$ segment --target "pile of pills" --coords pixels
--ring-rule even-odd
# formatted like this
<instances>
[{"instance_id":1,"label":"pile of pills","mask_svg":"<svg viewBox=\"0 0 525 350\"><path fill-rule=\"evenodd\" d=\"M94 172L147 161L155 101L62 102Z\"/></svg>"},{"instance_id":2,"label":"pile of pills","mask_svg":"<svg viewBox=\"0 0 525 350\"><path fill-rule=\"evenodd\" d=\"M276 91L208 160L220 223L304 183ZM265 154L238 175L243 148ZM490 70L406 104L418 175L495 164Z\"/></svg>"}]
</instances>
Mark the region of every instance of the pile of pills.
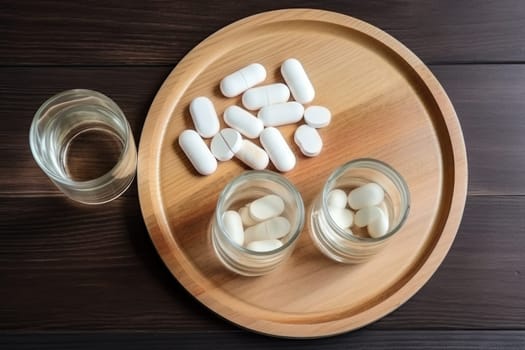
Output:
<instances>
[{"instance_id":1,"label":"pile of pills","mask_svg":"<svg viewBox=\"0 0 525 350\"><path fill-rule=\"evenodd\" d=\"M242 207L238 211L232 210L226 211L223 215L223 224L226 232L233 242L250 250L258 252L265 252L275 250L283 245L282 240L290 233L291 225L288 219L282 215L285 209L285 204L283 200L279 195L271 194L259 198Z\"/></svg>"},{"instance_id":2,"label":"pile of pills","mask_svg":"<svg viewBox=\"0 0 525 350\"><path fill-rule=\"evenodd\" d=\"M350 191L348 194L342 189L335 189L329 192L327 197L328 211L330 215L336 224L343 229L348 231L353 234L366 227L366 231L367 235L373 238L379 238L385 235L389 229L389 219L384 200L384 191L382 187L375 183L368 183Z\"/></svg>"},{"instance_id":3,"label":"pile of pills","mask_svg":"<svg viewBox=\"0 0 525 350\"><path fill-rule=\"evenodd\" d=\"M266 70L261 64L253 63L225 77L220 83L220 90L225 97L234 97L242 94L242 104L245 108L235 105L227 107L223 114L224 123L230 127L220 130L220 123L215 107L209 98L200 96L192 100L189 108L195 129L184 130L179 137L179 144L182 149L196 170L203 175L213 174L217 167L217 160L226 161L235 157L253 169L260 170L265 169L271 161L277 170L284 172L292 170L296 164L296 156L277 127L284 125L297 123L304 119L305 124L299 125L294 134L294 141L305 156L312 157L319 155L324 144L317 129L325 127L331 122L331 112L324 106L310 106L306 108L302 105L311 103L315 96L315 90L303 66L297 59L292 58L284 61L281 67L281 73L286 84L277 83L254 87L266 79ZM250 140L259 138L261 147ZM210 147L204 142L205 138L211 138ZM257 117L250 111L258 111ZM292 94L294 101L288 101Z\"/></svg>"}]
</instances>

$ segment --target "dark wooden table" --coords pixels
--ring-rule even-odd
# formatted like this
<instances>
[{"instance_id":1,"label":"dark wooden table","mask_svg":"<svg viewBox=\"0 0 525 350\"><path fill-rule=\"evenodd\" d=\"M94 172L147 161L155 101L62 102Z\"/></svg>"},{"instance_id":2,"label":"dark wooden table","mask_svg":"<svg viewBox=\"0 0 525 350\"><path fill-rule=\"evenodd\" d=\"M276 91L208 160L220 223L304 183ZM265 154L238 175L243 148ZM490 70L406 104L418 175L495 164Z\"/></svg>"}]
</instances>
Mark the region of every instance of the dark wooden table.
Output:
<instances>
[{"instance_id":1,"label":"dark wooden table","mask_svg":"<svg viewBox=\"0 0 525 350\"><path fill-rule=\"evenodd\" d=\"M227 347L237 349L301 347L312 349L423 349L525 348L525 2L520 0L482 1L304 1L282 0L271 6L262 1L206 1L202 0L140 1L14 1L0 0L0 271L0 349L89 349L194 348ZM42 102L56 92L76 87L99 90L112 97L128 115L137 143L150 102L168 73L192 47L220 28L240 18L267 10L290 7L308 7L330 9L365 20L395 36L426 62L448 92L462 124L469 160L469 191L463 221L451 251L435 275L410 301L383 319L359 331L320 340L282 340L249 333L216 316L189 295L165 268L150 240L140 212L136 183L125 195L112 203L95 207L79 205L65 198L35 164L28 147L28 131L34 112Z\"/></svg>"}]
</instances>

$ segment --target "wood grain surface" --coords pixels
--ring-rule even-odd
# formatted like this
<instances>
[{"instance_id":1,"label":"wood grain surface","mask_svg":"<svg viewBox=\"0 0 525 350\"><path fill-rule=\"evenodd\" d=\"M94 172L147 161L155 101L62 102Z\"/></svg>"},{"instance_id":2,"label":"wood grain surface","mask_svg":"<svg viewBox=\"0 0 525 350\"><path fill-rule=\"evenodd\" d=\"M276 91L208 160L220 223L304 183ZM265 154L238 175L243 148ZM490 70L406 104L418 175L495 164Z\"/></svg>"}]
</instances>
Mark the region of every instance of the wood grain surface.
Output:
<instances>
[{"instance_id":1,"label":"wood grain surface","mask_svg":"<svg viewBox=\"0 0 525 350\"><path fill-rule=\"evenodd\" d=\"M219 315L245 328L271 335L286 337L316 337L336 334L362 327L382 317L410 298L431 276L445 256L456 234L465 203L467 180L467 166L464 142L458 120L449 100L439 84L417 57L387 34L357 19L328 11L298 9L269 12L247 18L223 29L204 41L184 58L164 82L151 107L141 137L137 175L141 207L149 233L164 262L190 293ZM305 226L294 253L278 272L254 279L233 275L221 266L214 254L208 234L209 224L219 192L232 179L246 170L238 161L222 162L214 174L204 177L197 174L175 141L182 131L190 127L188 107L194 96L209 96L219 114L238 99L224 98L218 91L218 84L223 77L251 62L259 62L267 69L269 82L281 81L278 71L282 62L291 56L301 59L316 89L314 104L329 106L333 117L329 126L319 131L324 141L322 156L315 158L297 156L296 168L283 175L297 187L307 208L312 204L332 170L352 159L368 157L387 162L403 175L410 192L410 213L404 227L379 254L365 264L350 267L328 261L319 254L308 237L309 227ZM280 132L292 147L295 124L280 128Z\"/></svg>"},{"instance_id":2,"label":"wood grain surface","mask_svg":"<svg viewBox=\"0 0 525 350\"><path fill-rule=\"evenodd\" d=\"M181 1L160 0L146 2L111 0L107 1L93 0L83 2L63 1L28 1L2 0L0 15L0 53L0 64L15 65L23 64L54 65L175 64L202 39L228 24L245 17L265 11L286 8L321 8L356 17L373 24L399 39L427 63L445 62L450 63L493 62L525 62L525 25L525 3L520 0L457 1L407 0L373 1L343 0L318 1L314 0L283 0L273 3L255 0L243 2L242 7L230 0L223 2L212 2L205 0Z\"/></svg>"},{"instance_id":3,"label":"wood grain surface","mask_svg":"<svg viewBox=\"0 0 525 350\"><path fill-rule=\"evenodd\" d=\"M442 331L386 331L364 330L358 333L351 333L337 337L315 340L285 340L277 341L271 338L264 338L260 335L237 331L221 332L208 332L207 335L216 343L227 349L287 349L291 347L309 350L328 349L382 349L386 350L397 349L411 350L430 349L440 350L445 349L473 349L477 350L500 349L522 349L525 345L525 331L458 331L454 332ZM7 346L11 349L66 349L114 349L122 347L128 350L139 349L160 349L173 348L175 343L177 349L195 349L202 341L202 334L196 333L182 334L151 333L143 334L117 332L116 334L94 333L61 333L41 334L29 336L21 335L0 335L0 346Z\"/></svg>"},{"instance_id":4,"label":"wood grain surface","mask_svg":"<svg viewBox=\"0 0 525 350\"><path fill-rule=\"evenodd\" d=\"M146 348L199 348L220 347L261 349L299 347L321 349L525 349L525 255L525 228L524 137L524 25L525 11L523 1L328 1L322 2L285 0L273 5L256 1L211 3L203 1L88 1L0 1L0 227L0 349ZM324 340L290 341L272 339L244 332L210 312L186 292L164 266L153 247L140 214L135 183L123 198L102 207L79 206L63 197L35 165L29 152L27 134L33 113L44 100L60 90L77 87L98 89L115 99L126 112L137 140L147 111L159 86L177 62L194 46L221 27L242 17L278 7L322 7L366 20L398 38L425 61L447 91L455 107L463 129L469 162L469 194L462 224L450 253L431 280L409 301L393 313L362 330Z\"/></svg>"}]
</instances>

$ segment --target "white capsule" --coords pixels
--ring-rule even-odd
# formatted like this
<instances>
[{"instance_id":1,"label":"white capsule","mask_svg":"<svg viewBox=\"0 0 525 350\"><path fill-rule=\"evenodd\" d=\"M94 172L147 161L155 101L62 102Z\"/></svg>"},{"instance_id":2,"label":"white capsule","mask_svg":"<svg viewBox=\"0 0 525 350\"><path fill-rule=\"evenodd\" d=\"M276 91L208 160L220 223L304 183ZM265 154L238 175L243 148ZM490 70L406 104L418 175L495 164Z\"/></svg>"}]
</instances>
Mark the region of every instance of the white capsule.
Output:
<instances>
[{"instance_id":1,"label":"white capsule","mask_svg":"<svg viewBox=\"0 0 525 350\"><path fill-rule=\"evenodd\" d=\"M192 100L190 104L190 112L195 128L200 135L205 138L209 138L214 136L219 130L220 126L216 111L212 102L209 98L200 96Z\"/></svg>"},{"instance_id":2,"label":"white capsule","mask_svg":"<svg viewBox=\"0 0 525 350\"><path fill-rule=\"evenodd\" d=\"M359 227L364 227L376 219L382 214L382 210L377 207L373 206L371 207L367 207L360 209L355 213L354 220L354 224Z\"/></svg>"},{"instance_id":3,"label":"white capsule","mask_svg":"<svg viewBox=\"0 0 525 350\"><path fill-rule=\"evenodd\" d=\"M210 148L212 153L217 159L221 161L225 161L229 160L233 158L234 154L238 152L241 146L242 142L242 138L239 132L233 129L229 128L225 128L215 135L212 139Z\"/></svg>"},{"instance_id":4,"label":"white capsule","mask_svg":"<svg viewBox=\"0 0 525 350\"><path fill-rule=\"evenodd\" d=\"M292 58L284 61L281 67L281 73L291 92L295 100L303 104L311 102L315 96L315 91L313 86L301 63L296 59Z\"/></svg>"},{"instance_id":5,"label":"white capsule","mask_svg":"<svg viewBox=\"0 0 525 350\"><path fill-rule=\"evenodd\" d=\"M248 207L246 206L243 207L239 209L239 213L241 217L244 227L248 227L257 224L257 221L256 221L250 216Z\"/></svg>"},{"instance_id":6,"label":"white capsule","mask_svg":"<svg viewBox=\"0 0 525 350\"><path fill-rule=\"evenodd\" d=\"M253 226L249 227L245 230L245 242L258 241L272 239L279 239L287 235L290 231L291 226L289 221L286 218L278 216L270 219L259 223Z\"/></svg>"},{"instance_id":7,"label":"white capsule","mask_svg":"<svg viewBox=\"0 0 525 350\"><path fill-rule=\"evenodd\" d=\"M328 211L331 217L336 224L343 229L347 229L348 228L352 225L353 221L353 213L349 209L343 208L332 207L328 207Z\"/></svg>"},{"instance_id":8,"label":"white capsule","mask_svg":"<svg viewBox=\"0 0 525 350\"><path fill-rule=\"evenodd\" d=\"M366 207L375 206L379 204L383 201L384 197L384 191L381 186L375 183L369 183L359 187L351 191L348 196L348 203L351 208L357 210Z\"/></svg>"},{"instance_id":9,"label":"white capsule","mask_svg":"<svg viewBox=\"0 0 525 350\"><path fill-rule=\"evenodd\" d=\"M285 206L283 199L279 196L274 194L270 194L260 198L248 204L249 213L251 218L258 222L262 221L278 216L284 212Z\"/></svg>"},{"instance_id":10,"label":"white capsule","mask_svg":"<svg viewBox=\"0 0 525 350\"><path fill-rule=\"evenodd\" d=\"M228 210L223 215L223 224L226 232L230 239L237 244L241 246L244 244L244 231L243 227L242 220L238 212L232 210Z\"/></svg>"},{"instance_id":11,"label":"white capsule","mask_svg":"<svg viewBox=\"0 0 525 350\"><path fill-rule=\"evenodd\" d=\"M249 112L236 105L234 105L226 108L223 115L225 123L231 127L235 129L248 138L257 138L260 134L264 127L263 122Z\"/></svg>"},{"instance_id":12,"label":"white capsule","mask_svg":"<svg viewBox=\"0 0 525 350\"><path fill-rule=\"evenodd\" d=\"M265 169L268 165L269 161L269 157L265 150L248 140L244 139L242 141L240 150L234 156L253 169L258 170Z\"/></svg>"},{"instance_id":13,"label":"white capsule","mask_svg":"<svg viewBox=\"0 0 525 350\"><path fill-rule=\"evenodd\" d=\"M347 204L347 195L343 190L339 189L335 189L331 191L330 191L327 196L327 203L329 207L341 208L345 208Z\"/></svg>"},{"instance_id":14,"label":"white capsule","mask_svg":"<svg viewBox=\"0 0 525 350\"><path fill-rule=\"evenodd\" d=\"M265 80L266 76L266 70L261 64L255 63L247 66L227 76L221 81L220 85L220 89L224 96L229 97L233 97L238 95L248 89Z\"/></svg>"},{"instance_id":15,"label":"white capsule","mask_svg":"<svg viewBox=\"0 0 525 350\"><path fill-rule=\"evenodd\" d=\"M294 134L294 140L297 145L305 156L312 157L319 155L323 147L323 143L318 131L314 128L307 125L300 125L296 130Z\"/></svg>"},{"instance_id":16,"label":"white capsule","mask_svg":"<svg viewBox=\"0 0 525 350\"><path fill-rule=\"evenodd\" d=\"M180 146L196 170L203 175L208 175L213 173L217 167L217 161L203 140L195 130L187 129L180 134L178 140Z\"/></svg>"},{"instance_id":17,"label":"white capsule","mask_svg":"<svg viewBox=\"0 0 525 350\"><path fill-rule=\"evenodd\" d=\"M264 126L278 126L295 123L301 120L303 116L304 111L304 107L298 102L292 101L293 102L288 102L264 106L258 113L258 118L263 122Z\"/></svg>"},{"instance_id":18,"label":"white capsule","mask_svg":"<svg viewBox=\"0 0 525 350\"><path fill-rule=\"evenodd\" d=\"M290 92L288 88L285 84L279 83L275 83L277 84L272 84L248 89L242 96L242 102L244 107L250 110L256 110L268 105L287 102L290 96Z\"/></svg>"},{"instance_id":19,"label":"white capsule","mask_svg":"<svg viewBox=\"0 0 525 350\"><path fill-rule=\"evenodd\" d=\"M295 167L296 159L294 154L279 130L273 127L268 127L261 132L260 141L263 147L267 152L269 157L274 165L279 171L284 172L290 171Z\"/></svg>"},{"instance_id":20,"label":"white capsule","mask_svg":"<svg viewBox=\"0 0 525 350\"><path fill-rule=\"evenodd\" d=\"M331 121L331 113L329 109L325 107L321 106L311 106L305 109L304 116L305 123L314 128L319 128L326 127Z\"/></svg>"},{"instance_id":21,"label":"white capsule","mask_svg":"<svg viewBox=\"0 0 525 350\"><path fill-rule=\"evenodd\" d=\"M388 218L382 210L380 210L380 212L379 216L375 218L371 223L370 221L367 227L368 233L371 237L375 238L379 238L383 236L388 232L389 226Z\"/></svg>"},{"instance_id":22,"label":"white capsule","mask_svg":"<svg viewBox=\"0 0 525 350\"><path fill-rule=\"evenodd\" d=\"M281 247L283 244L280 240L274 239L270 239L272 240L255 241L248 243L246 246L247 249L250 250L257 252L267 252L275 250Z\"/></svg>"}]
</instances>

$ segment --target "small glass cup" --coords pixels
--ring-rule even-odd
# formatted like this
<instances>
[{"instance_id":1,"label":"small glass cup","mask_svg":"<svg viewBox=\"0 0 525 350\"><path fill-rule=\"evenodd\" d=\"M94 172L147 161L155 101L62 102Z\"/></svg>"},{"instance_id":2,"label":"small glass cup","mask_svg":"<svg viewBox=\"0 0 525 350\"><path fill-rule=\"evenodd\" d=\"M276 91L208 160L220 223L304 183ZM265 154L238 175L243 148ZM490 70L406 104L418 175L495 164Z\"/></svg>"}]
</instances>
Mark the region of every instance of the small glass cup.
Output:
<instances>
[{"instance_id":1,"label":"small glass cup","mask_svg":"<svg viewBox=\"0 0 525 350\"><path fill-rule=\"evenodd\" d=\"M380 250L394 234L400 230L408 215L410 204L410 198L407 184L398 172L383 162L372 159L359 159L348 162L336 169L329 177L317 199L313 203L310 213L310 234L315 244L324 255L336 261L344 263L360 263L366 261ZM327 197L330 192L335 189L342 189L348 194L351 190L371 182L380 185L384 191L384 200L380 207L388 216L388 229L385 235L378 238L373 238L364 234L363 230L353 225L349 230L341 228L334 220L329 213Z\"/></svg>"},{"instance_id":2,"label":"small glass cup","mask_svg":"<svg viewBox=\"0 0 525 350\"><path fill-rule=\"evenodd\" d=\"M284 177L271 171L247 171L234 179L224 188L219 197L211 226L211 236L213 248L216 255L226 268L234 272L246 276L257 276L266 274L275 269L290 256L301 233L304 225L304 205L301 197L295 186ZM234 242L227 233L223 223L223 214L229 210L237 210L257 199L270 194L274 194L281 197L285 204L284 211L280 216L287 218L291 227L287 235L281 239L283 245L276 249L265 252L258 252L250 250Z\"/></svg>"},{"instance_id":3,"label":"small glass cup","mask_svg":"<svg viewBox=\"0 0 525 350\"><path fill-rule=\"evenodd\" d=\"M33 156L38 165L62 192L73 200L87 204L101 204L117 198L130 186L135 176L137 160L137 154L132 132L128 122L118 105L108 97L92 90L75 89L65 91L50 98L36 112L30 128L30 145ZM106 168L103 173L87 178L77 177L72 174L81 174L94 173L93 169L101 164L105 162ZM79 164L72 164L75 158ZM91 157L91 164L87 152ZM83 142L83 147L78 145Z\"/></svg>"}]
</instances>

